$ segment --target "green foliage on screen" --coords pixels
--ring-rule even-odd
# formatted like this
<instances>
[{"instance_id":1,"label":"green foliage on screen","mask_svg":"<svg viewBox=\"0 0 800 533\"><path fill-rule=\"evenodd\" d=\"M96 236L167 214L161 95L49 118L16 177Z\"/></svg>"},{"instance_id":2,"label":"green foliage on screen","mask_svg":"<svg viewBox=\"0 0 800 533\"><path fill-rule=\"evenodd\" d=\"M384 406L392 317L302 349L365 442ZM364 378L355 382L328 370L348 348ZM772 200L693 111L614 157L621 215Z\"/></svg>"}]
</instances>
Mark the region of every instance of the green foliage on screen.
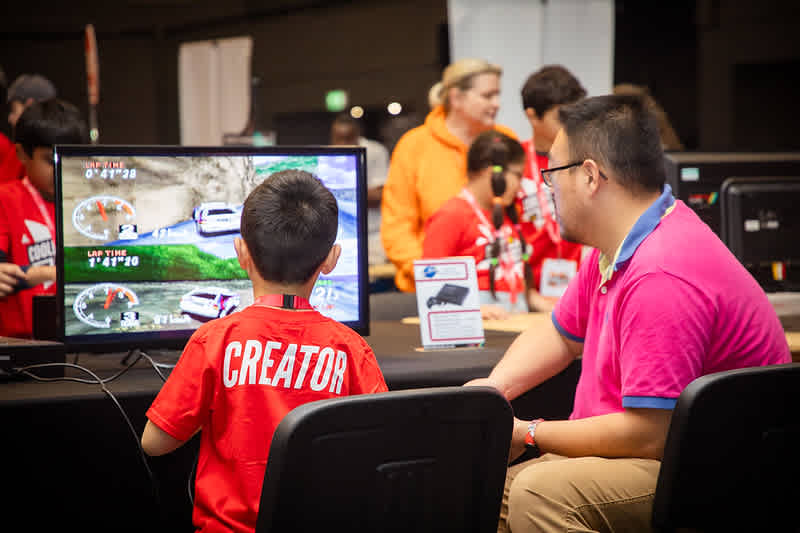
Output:
<instances>
[{"instance_id":1,"label":"green foliage on screen","mask_svg":"<svg viewBox=\"0 0 800 533\"><path fill-rule=\"evenodd\" d=\"M200 251L195 245L180 245L95 247L71 247L64 250L65 279L66 283L82 282L95 282L100 279L112 282L141 281L247 279L247 273L240 267L236 257L225 259ZM108 251L123 250L127 253L124 257L104 254ZM103 252L102 256L90 256L91 253L99 250Z\"/></svg>"},{"instance_id":2,"label":"green foliage on screen","mask_svg":"<svg viewBox=\"0 0 800 533\"><path fill-rule=\"evenodd\" d=\"M260 161L256 167L256 172L265 178L273 173L289 169L302 170L317 175L318 156L298 156L296 157L284 157L272 159L273 158L265 158L267 164Z\"/></svg>"}]
</instances>

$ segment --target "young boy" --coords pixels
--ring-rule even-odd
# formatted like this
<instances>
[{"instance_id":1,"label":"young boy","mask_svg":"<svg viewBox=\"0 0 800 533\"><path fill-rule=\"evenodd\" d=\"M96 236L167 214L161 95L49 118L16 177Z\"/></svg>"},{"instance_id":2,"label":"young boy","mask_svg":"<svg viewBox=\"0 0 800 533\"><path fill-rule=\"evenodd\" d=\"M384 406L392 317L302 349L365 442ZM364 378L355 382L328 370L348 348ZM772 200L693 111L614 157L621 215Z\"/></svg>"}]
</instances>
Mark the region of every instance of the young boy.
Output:
<instances>
[{"instance_id":1,"label":"young boy","mask_svg":"<svg viewBox=\"0 0 800 533\"><path fill-rule=\"evenodd\" d=\"M533 249L530 260L535 286L529 297L529 305L532 311L551 311L557 299L554 295L562 292L577 269L582 253L582 245L565 241L561 238L551 194L542 181L540 170L548 168L548 152L559 129L558 110L563 105L575 102L586 96L586 91L574 75L561 65L547 65L530 75L521 89L523 108L532 129L532 139L522 142L527 156L526 165L518 200L523 235Z\"/></svg>"},{"instance_id":2,"label":"young boy","mask_svg":"<svg viewBox=\"0 0 800 533\"><path fill-rule=\"evenodd\" d=\"M14 137L18 157L25 167L26 175L22 180L16 180L0 185L0 336L28 338L32 336L32 304L34 294L55 294L55 226L53 145L58 144L78 144L87 142L87 128L76 107L62 100L52 99L44 102L33 103L22 113L16 124Z\"/></svg>"},{"instance_id":3,"label":"young boy","mask_svg":"<svg viewBox=\"0 0 800 533\"><path fill-rule=\"evenodd\" d=\"M13 131L19 118L24 110L35 102L40 102L56 98L56 89L50 80L38 74L24 74L17 77L7 90L7 101L9 108L8 121ZM0 133L0 184L5 182L23 178L25 174L25 168L17 156L14 145L8 141Z\"/></svg>"},{"instance_id":4,"label":"young boy","mask_svg":"<svg viewBox=\"0 0 800 533\"><path fill-rule=\"evenodd\" d=\"M148 455L161 455L178 448L202 428L196 482L193 521L198 531L252 531L255 527L262 485L273 432L283 417L294 407L311 401L354 394L381 392L388 390L371 348L361 337L347 327L314 311L307 301L319 274L333 271L342 248L334 242L337 232L338 208L334 196L312 175L304 171L286 170L271 175L251 192L244 205L241 221L241 237L234 242L240 264L251 279L255 303L234 314L207 323L194 332L176 366L147 413L148 420L142 437L142 447Z\"/></svg>"}]
</instances>

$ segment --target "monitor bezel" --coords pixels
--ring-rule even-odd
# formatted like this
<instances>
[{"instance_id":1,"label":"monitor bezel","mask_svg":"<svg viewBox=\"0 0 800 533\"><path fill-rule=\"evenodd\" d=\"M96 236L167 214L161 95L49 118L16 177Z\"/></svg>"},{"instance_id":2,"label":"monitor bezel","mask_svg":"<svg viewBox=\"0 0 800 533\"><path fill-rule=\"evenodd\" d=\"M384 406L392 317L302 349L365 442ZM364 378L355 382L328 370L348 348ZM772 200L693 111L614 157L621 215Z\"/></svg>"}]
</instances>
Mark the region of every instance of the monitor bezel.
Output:
<instances>
[{"instance_id":1,"label":"monitor bezel","mask_svg":"<svg viewBox=\"0 0 800 533\"><path fill-rule=\"evenodd\" d=\"M196 156L264 156L287 155L305 156L316 155L356 155L356 180L358 251L357 265L359 281L358 294L359 310L359 320L340 322L364 337L369 335L369 278L367 254L367 204L366 148L358 146L335 146L313 145L298 146L286 145L256 147L250 146L191 146L169 145L73 145L54 145L54 164L56 232L56 307L59 341L65 345L68 352L118 352L139 349L182 349L195 330L190 330L71 336L66 335L64 296L65 273L64 268L64 219L62 199L63 189L61 181L62 171L62 161L64 157L98 157L161 156L165 157Z\"/></svg>"}]
</instances>

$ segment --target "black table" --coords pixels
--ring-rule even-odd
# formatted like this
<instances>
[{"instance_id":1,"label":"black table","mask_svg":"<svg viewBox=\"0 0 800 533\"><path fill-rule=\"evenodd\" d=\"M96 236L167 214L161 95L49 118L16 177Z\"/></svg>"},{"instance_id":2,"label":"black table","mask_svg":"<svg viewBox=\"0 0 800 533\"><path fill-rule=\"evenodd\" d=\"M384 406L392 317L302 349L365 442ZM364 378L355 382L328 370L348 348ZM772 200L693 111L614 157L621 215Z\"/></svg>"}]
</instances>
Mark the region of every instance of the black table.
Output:
<instances>
[{"instance_id":1,"label":"black table","mask_svg":"<svg viewBox=\"0 0 800 533\"><path fill-rule=\"evenodd\" d=\"M197 437L175 452L162 457L148 458L146 467L136 443L144 427L146 411L164 381L145 360L140 360L130 371L106 385L120 407L97 385L69 382L40 383L28 380L0 383L0 423L3 430L0 449L4 462L4 507L19 515L29 529L76 526L81 530L143 531L165 528L175 531L191 531L190 479L199 441ZM473 378L486 377L517 334L487 331L485 347L419 352L420 339L418 326L389 321L372 323L368 339L391 390L437 386L460 385ZM513 402L515 413L522 418L563 418L569 415L581 362L577 361L560 374ZM76 361L106 379L123 368L124 354L80 355ZM148 352L156 363L174 364L180 353L172 351ZM66 376L86 378L90 377L74 369L67 369ZM68 354L67 361L72 363L76 356Z\"/></svg>"}]
</instances>

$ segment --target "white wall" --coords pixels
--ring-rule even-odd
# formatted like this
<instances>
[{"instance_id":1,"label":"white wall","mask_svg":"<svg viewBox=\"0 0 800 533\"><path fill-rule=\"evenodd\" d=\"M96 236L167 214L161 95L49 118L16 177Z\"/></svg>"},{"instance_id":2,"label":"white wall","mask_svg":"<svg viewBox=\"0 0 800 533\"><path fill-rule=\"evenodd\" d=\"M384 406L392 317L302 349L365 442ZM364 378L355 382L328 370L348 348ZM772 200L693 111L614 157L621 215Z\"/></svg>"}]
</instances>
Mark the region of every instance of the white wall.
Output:
<instances>
[{"instance_id":1,"label":"white wall","mask_svg":"<svg viewBox=\"0 0 800 533\"><path fill-rule=\"evenodd\" d=\"M491 0L448 0L448 13L451 61L467 57L479 57L501 66L503 70L501 85L501 106L497 121L512 128L522 140L530 137L530 127L523 113L520 94L520 89L529 75L546 64L562 64L576 76L591 95L608 94L613 86L614 16L614 0Z\"/></svg>"},{"instance_id":2,"label":"white wall","mask_svg":"<svg viewBox=\"0 0 800 533\"><path fill-rule=\"evenodd\" d=\"M253 45L250 37L191 42L181 45L179 52L179 92L181 145L214 146L223 144L223 134L240 133L245 127L249 116L252 49Z\"/></svg>"}]
</instances>

